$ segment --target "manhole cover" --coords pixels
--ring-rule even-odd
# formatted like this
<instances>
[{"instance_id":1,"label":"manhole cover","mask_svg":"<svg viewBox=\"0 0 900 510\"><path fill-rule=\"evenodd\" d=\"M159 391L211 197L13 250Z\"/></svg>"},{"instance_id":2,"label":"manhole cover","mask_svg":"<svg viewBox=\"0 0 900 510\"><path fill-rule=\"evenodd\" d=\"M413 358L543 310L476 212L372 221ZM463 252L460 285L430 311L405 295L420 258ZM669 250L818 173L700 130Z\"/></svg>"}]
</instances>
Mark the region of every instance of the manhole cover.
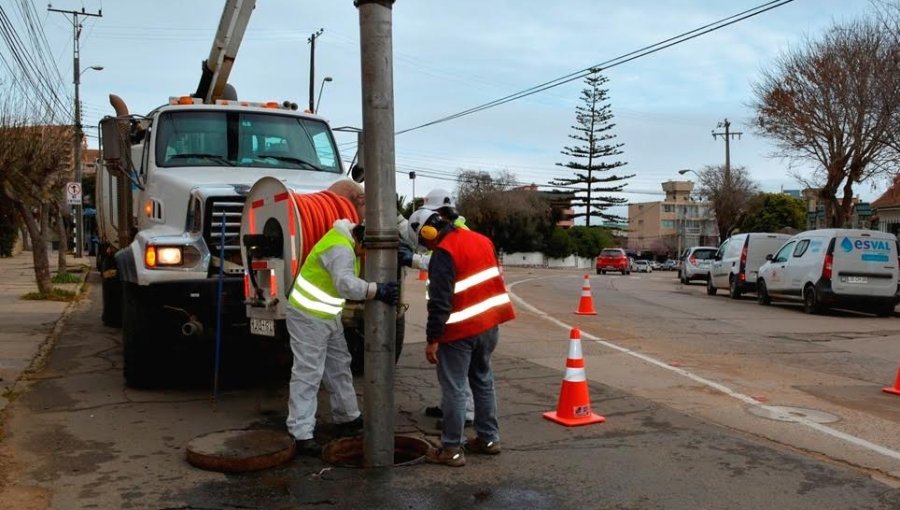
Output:
<instances>
[{"instance_id":1,"label":"manhole cover","mask_svg":"<svg viewBox=\"0 0 900 510\"><path fill-rule=\"evenodd\" d=\"M796 407L782 406L749 406L748 411L752 414L765 418L779 421L794 422L805 420L815 423L832 423L838 421L840 417L824 412L815 410Z\"/></svg>"},{"instance_id":2,"label":"manhole cover","mask_svg":"<svg viewBox=\"0 0 900 510\"><path fill-rule=\"evenodd\" d=\"M260 470L276 466L286 462L293 458L295 449L293 438L288 433L259 429L249 429L245 430L225 430L196 437L186 445L186 457L188 462L198 468L221 472L243 472Z\"/></svg>"}]
</instances>

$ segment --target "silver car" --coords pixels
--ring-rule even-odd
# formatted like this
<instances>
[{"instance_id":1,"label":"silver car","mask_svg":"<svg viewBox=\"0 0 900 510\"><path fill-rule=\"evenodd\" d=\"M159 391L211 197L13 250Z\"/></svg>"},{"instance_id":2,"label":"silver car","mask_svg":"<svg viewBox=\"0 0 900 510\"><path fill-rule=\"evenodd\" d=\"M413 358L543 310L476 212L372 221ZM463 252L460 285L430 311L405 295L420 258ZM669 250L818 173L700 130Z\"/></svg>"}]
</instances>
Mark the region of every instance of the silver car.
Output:
<instances>
[{"instance_id":1,"label":"silver car","mask_svg":"<svg viewBox=\"0 0 900 510\"><path fill-rule=\"evenodd\" d=\"M682 284L687 284L694 280L698 280L707 281L710 269L710 265L718 250L717 247L706 246L690 247L684 253L680 261L679 278Z\"/></svg>"}]
</instances>

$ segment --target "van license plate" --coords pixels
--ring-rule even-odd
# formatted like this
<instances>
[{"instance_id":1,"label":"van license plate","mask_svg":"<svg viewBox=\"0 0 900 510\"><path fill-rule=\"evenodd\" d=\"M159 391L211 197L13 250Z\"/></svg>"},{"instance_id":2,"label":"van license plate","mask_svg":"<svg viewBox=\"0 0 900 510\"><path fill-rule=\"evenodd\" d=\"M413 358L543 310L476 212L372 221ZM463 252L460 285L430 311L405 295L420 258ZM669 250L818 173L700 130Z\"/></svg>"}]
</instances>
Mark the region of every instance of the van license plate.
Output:
<instances>
[{"instance_id":1,"label":"van license plate","mask_svg":"<svg viewBox=\"0 0 900 510\"><path fill-rule=\"evenodd\" d=\"M275 335L275 321L271 319L260 319L250 318L250 334L274 337Z\"/></svg>"},{"instance_id":2,"label":"van license plate","mask_svg":"<svg viewBox=\"0 0 900 510\"><path fill-rule=\"evenodd\" d=\"M853 284L867 283L867 277L861 276L848 276L846 279L847 283L855 283Z\"/></svg>"}]
</instances>

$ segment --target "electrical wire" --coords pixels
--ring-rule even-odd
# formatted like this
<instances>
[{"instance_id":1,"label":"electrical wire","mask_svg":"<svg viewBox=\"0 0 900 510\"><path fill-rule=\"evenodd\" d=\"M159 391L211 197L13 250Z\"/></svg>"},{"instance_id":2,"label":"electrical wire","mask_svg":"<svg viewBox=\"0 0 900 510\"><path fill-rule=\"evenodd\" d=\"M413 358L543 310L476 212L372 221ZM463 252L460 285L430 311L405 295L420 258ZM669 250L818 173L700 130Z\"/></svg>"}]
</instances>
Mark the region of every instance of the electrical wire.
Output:
<instances>
[{"instance_id":1,"label":"electrical wire","mask_svg":"<svg viewBox=\"0 0 900 510\"><path fill-rule=\"evenodd\" d=\"M394 135L401 134L446 122L505 104L585 77L598 72L609 69L704 35L793 2L795 0L773 0L752 8L644 47L587 68L582 69L554 79L465 110L409 128L398 131Z\"/></svg>"}]
</instances>

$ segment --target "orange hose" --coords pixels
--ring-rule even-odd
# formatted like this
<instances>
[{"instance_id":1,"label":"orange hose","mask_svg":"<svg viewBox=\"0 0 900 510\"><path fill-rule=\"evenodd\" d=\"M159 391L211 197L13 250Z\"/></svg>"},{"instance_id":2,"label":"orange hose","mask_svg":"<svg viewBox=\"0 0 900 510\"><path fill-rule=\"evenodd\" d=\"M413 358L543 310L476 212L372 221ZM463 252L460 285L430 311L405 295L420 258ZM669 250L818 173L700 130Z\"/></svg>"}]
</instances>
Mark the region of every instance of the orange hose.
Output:
<instances>
[{"instance_id":1,"label":"orange hose","mask_svg":"<svg viewBox=\"0 0 900 510\"><path fill-rule=\"evenodd\" d=\"M314 244L324 236L332 227L335 221L339 219L346 219L353 223L359 223L359 218L354 205L347 199L328 191L306 194L294 193L294 200L301 218L300 228L301 252L298 267L302 264Z\"/></svg>"}]
</instances>

